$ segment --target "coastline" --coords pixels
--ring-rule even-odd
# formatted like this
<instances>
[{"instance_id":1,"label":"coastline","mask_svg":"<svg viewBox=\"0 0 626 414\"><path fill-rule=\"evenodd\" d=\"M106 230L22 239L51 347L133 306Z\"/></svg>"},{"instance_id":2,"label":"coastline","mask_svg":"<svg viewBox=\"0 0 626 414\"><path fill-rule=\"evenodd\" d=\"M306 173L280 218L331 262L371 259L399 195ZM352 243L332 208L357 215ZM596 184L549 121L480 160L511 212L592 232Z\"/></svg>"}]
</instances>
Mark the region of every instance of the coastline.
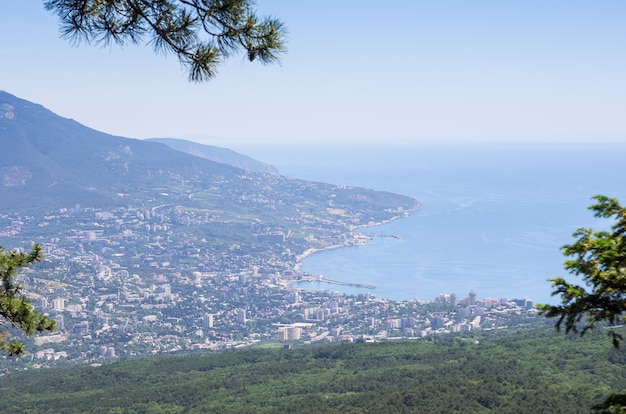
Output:
<instances>
[{"instance_id":1,"label":"coastline","mask_svg":"<svg viewBox=\"0 0 626 414\"><path fill-rule=\"evenodd\" d=\"M297 274L301 274L302 261L313 254L318 252L327 251L340 248L354 246L362 246L368 243L372 237L363 233L355 232L356 229L370 228L386 224L399 219L405 218L422 208L422 204L418 202L416 208L406 211L400 215L394 216L386 220L380 222L372 223L351 227L352 236L349 240L342 244L333 245L322 248L310 248L306 250L301 254L296 257L296 262L293 267L293 272ZM400 236L393 235L392 237L400 238Z\"/></svg>"}]
</instances>

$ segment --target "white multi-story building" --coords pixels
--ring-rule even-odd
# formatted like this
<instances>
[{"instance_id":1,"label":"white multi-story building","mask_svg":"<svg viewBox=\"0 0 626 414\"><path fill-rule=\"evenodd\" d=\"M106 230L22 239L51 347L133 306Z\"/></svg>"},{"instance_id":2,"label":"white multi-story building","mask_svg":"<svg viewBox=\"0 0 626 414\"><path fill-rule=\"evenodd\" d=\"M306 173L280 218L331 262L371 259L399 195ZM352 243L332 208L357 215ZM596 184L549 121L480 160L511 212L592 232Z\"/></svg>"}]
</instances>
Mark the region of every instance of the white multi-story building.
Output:
<instances>
[{"instance_id":1,"label":"white multi-story building","mask_svg":"<svg viewBox=\"0 0 626 414\"><path fill-rule=\"evenodd\" d=\"M283 326L278 329L277 336L277 340L282 341L286 341L299 340L301 337L301 329L296 326Z\"/></svg>"},{"instance_id":2,"label":"white multi-story building","mask_svg":"<svg viewBox=\"0 0 626 414\"><path fill-rule=\"evenodd\" d=\"M57 298L53 300L53 309L56 311L63 311L65 308L65 299L61 298Z\"/></svg>"},{"instance_id":3,"label":"white multi-story building","mask_svg":"<svg viewBox=\"0 0 626 414\"><path fill-rule=\"evenodd\" d=\"M203 323L203 328L213 328L214 324L214 315L208 313L203 316L202 324Z\"/></svg>"}]
</instances>

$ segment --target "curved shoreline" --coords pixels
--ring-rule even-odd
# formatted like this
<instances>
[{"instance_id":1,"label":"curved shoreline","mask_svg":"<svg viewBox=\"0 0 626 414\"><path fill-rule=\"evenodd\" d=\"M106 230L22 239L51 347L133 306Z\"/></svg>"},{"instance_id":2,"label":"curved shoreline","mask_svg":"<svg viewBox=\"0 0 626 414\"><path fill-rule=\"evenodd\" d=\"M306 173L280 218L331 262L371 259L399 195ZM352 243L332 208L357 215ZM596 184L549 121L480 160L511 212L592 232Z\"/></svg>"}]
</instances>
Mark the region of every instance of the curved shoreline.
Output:
<instances>
[{"instance_id":1,"label":"curved shoreline","mask_svg":"<svg viewBox=\"0 0 626 414\"><path fill-rule=\"evenodd\" d=\"M302 261L313 254L318 252L327 251L344 247L359 246L365 245L372 237L357 232L352 234L352 238L342 244L328 246L323 248L310 248L306 250L301 254L296 257L296 263L294 264L293 271L298 274L300 273L302 265ZM357 229L374 227L386 224L399 219L408 217L412 213L419 210L422 207L421 202L415 209L407 210L405 214L399 215L383 221L371 224L366 224L352 227L349 231L353 232Z\"/></svg>"},{"instance_id":2,"label":"curved shoreline","mask_svg":"<svg viewBox=\"0 0 626 414\"><path fill-rule=\"evenodd\" d=\"M323 248L312 248L308 249L300 255L296 256L296 262L293 269L295 273L300 273L300 269L302 265L302 261L311 255L315 253L334 249L351 246L351 244L343 244L341 245L334 245Z\"/></svg>"}]
</instances>

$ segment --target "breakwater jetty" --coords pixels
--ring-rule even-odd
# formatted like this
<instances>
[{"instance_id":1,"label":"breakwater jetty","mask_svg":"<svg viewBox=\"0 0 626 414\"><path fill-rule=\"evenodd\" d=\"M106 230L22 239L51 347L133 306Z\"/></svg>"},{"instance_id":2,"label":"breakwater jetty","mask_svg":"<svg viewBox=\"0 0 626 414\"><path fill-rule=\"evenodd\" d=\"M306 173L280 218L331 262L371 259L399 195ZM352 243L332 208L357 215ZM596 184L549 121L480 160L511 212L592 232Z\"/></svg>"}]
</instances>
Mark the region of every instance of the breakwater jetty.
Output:
<instances>
[{"instance_id":1,"label":"breakwater jetty","mask_svg":"<svg viewBox=\"0 0 626 414\"><path fill-rule=\"evenodd\" d=\"M312 282L319 282L331 284L361 288L370 289L376 289L376 285L367 284L352 282L348 282L329 279L326 278L322 275L307 275L302 278L302 280L306 280Z\"/></svg>"},{"instance_id":2,"label":"breakwater jetty","mask_svg":"<svg viewBox=\"0 0 626 414\"><path fill-rule=\"evenodd\" d=\"M377 287L374 285L366 284L350 282L345 282L322 278L320 281L325 283L341 285L355 287L370 289L374 289Z\"/></svg>"}]
</instances>

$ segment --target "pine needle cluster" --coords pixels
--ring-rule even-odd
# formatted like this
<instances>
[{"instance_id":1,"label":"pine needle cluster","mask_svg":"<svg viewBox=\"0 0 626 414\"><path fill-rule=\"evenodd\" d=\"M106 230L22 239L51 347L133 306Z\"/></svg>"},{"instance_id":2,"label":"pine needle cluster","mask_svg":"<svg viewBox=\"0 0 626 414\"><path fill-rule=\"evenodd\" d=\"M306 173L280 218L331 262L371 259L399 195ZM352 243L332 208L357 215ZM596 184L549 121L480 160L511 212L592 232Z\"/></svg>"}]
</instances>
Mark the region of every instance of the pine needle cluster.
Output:
<instances>
[{"instance_id":1,"label":"pine needle cluster","mask_svg":"<svg viewBox=\"0 0 626 414\"><path fill-rule=\"evenodd\" d=\"M58 15L61 23L61 35L77 45L83 42L107 45L113 43L121 45L136 44L145 41L154 48L155 53L175 54L187 72L191 82L205 82L215 77L220 63L237 53L243 52L249 61L257 61L266 64L278 62L281 54L286 50L286 29L281 21L272 17L259 17L253 9L253 1L249 0L48 0L44 2L46 9Z\"/></svg>"}]
</instances>

